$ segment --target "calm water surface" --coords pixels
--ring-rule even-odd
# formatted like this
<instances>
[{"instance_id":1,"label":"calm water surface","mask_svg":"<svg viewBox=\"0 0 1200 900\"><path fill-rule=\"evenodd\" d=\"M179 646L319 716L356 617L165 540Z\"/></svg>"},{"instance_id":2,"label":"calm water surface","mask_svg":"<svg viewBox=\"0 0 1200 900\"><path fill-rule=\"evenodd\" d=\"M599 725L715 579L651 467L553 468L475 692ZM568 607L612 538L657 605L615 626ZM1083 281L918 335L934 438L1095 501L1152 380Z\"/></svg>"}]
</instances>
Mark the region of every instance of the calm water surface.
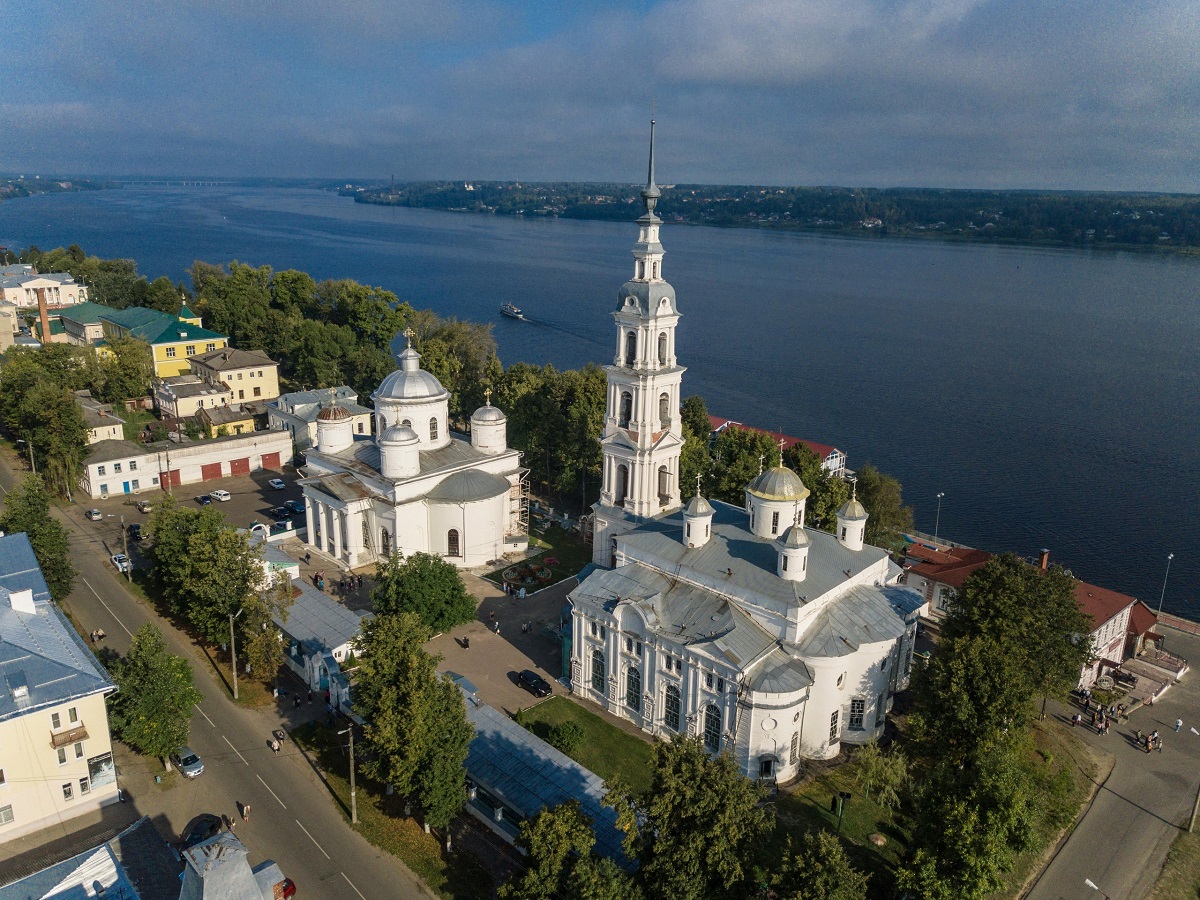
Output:
<instances>
[{"instance_id":1,"label":"calm water surface","mask_svg":"<svg viewBox=\"0 0 1200 900\"><path fill-rule=\"evenodd\" d=\"M933 532L938 492L943 491L941 534L974 546L1033 555L1043 546L1080 577L1158 603L1168 552L1175 552L1164 607L1198 618L1200 457L1200 261L1174 257L842 239L701 228L664 227L665 274L676 288L683 317L678 336L686 394L702 393L713 413L838 446L849 454L851 467L870 461L901 479L920 528ZM631 273L635 225L484 217L360 205L328 193L307 190L134 186L115 191L41 196L0 204L0 244L49 248L77 242L92 254L135 258L143 275L179 279L194 259L303 269L319 279L344 277L388 288L415 305L466 319L494 322L501 359L569 367L611 359L615 291ZM496 310L506 300L523 307L531 322L502 320Z\"/></svg>"}]
</instances>

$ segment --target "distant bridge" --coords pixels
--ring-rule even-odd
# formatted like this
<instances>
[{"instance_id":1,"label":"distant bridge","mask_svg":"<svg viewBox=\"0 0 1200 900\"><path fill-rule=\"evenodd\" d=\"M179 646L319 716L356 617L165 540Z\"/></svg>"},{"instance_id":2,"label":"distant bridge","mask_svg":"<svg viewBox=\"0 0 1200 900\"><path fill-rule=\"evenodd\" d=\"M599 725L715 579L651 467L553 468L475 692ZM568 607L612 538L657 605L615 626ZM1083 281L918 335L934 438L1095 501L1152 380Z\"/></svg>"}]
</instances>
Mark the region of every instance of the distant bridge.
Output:
<instances>
[{"instance_id":1,"label":"distant bridge","mask_svg":"<svg viewBox=\"0 0 1200 900\"><path fill-rule=\"evenodd\" d=\"M140 180L123 180L121 184L132 185L186 186L231 186L237 183L233 181L199 180L194 179L172 180L157 179L149 180Z\"/></svg>"}]
</instances>

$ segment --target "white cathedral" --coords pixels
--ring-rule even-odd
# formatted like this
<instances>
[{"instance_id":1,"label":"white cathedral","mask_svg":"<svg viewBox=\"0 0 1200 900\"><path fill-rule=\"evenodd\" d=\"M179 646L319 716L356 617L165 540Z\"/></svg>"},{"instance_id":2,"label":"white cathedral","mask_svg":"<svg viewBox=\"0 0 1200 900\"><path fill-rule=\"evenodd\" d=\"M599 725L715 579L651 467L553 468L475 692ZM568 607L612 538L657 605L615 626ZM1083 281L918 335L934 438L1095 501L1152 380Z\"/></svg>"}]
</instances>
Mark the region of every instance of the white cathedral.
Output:
<instances>
[{"instance_id":1,"label":"white cathedral","mask_svg":"<svg viewBox=\"0 0 1200 900\"><path fill-rule=\"evenodd\" d=\"M602 439L604 481L594 512L594 571L572 593L571 681L574 690L655 736L699 735L710 752L729 751L747 776L782 781L796 777L801 759L835 757L843 743L863 743L881 734L893 693L907 686L921 596L898 584L901 571L883 549L863 544L867 512L855 498L840 509L836 535L803 527L807 490L798 475L780 464L764 471L746 487L744 508L705 499L698 490L682 509L678 467L683 443L680 419L682 368L675 357L675 331L680 317L673 288L663 279L652 124L649 169L634 255L634 277L620 289L615 313L616 354L607 371L607 414Z\"/></svg>"},{"instance_id":2,"label":"white cathedral","mask_svg":"<svg viewBox=\"0 0 1200 900\"><path fill-rule=\"evenodd\" d=\"M483 565L528 548L527 471L520 466L520 452L506 446L506 416L489 401L472 415L469 441L449 431L449 393L434 375L420 368L420 355L411 347L411 331L405 331L410 344L399 356L400 368L386 377L373 395L376 438L354 434L350 413L334 403L318 412L316 446L306 453L306 476L301 481L306 508L307 544L351 568L386 559L392 552L434 554L463 568Z\"/></svg>"}]
</instances>

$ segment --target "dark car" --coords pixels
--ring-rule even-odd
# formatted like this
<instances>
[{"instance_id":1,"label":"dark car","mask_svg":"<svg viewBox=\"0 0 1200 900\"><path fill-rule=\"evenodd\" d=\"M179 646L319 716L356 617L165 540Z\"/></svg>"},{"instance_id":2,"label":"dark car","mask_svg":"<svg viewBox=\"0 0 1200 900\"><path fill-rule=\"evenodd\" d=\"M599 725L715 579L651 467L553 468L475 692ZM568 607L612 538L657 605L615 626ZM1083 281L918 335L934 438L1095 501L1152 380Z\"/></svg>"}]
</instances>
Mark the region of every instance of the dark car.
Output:
<instances>
[{"instance_id":1,"label":"dark car","mask_svg":"<svg viewBox=\"0 0 1200 900\"><path fill-rule=\"evenodd\" d=\"M219 833L223 827L222 818L216 815L204 813L197 816L189 822L183 833L180 845L180 851L185 850Z\"/></svg>"},{"instance_id":2,"label":"dark car","mask_svg":"<svg viewBox=\"0 0 1200 900\"><path fill-rule=\"evenodd\" d=\"M213 501L211 495L207 494L203 494L195 498L196 502L201 505L204 506L210 505Z\"/></svg>"},{"instance_id":3,"label":"dark car","mask_svg":"<svg viewBox=\"0 0 1200 900\"><path fill-rule=\"evenodd\" d=\"M271 516L277 521L290 519L291 512L288 508L281 506L270 509Z\"/></svg>"},{"instance_id":4,"label":"dark car","mask_svg":"<svg viewBox=\"0 0 1200 900\"><path fill-rule=\"evenodd\" d=\"M520 672L518 676L518 681L521 687L527 690L535 696L540 698L551 695L552 691L551 687L548 682L535 672L527 669Z\"/></svg>"},{"instance_id":5,"label":"dark car","mask_svg":"<svg viewBox=\"0 0 1200 900\"><path fill-rule=\"evenodd\" d=\"M305 502L298 500L290 500L285 501L284 506L294 514L305 514Z\"/></svg>"},{"instance_id":6,"label":"dark car","mask_svg":"<svg viewBox=\"0 0 1200 900\"><path fill-rule=\"evenodd\" d=\"M142 531L142 527L140 523L133 523L128 526L128 535L130 540L137 541L141 541L143 536Z\"/></svg>"}]
</instances>

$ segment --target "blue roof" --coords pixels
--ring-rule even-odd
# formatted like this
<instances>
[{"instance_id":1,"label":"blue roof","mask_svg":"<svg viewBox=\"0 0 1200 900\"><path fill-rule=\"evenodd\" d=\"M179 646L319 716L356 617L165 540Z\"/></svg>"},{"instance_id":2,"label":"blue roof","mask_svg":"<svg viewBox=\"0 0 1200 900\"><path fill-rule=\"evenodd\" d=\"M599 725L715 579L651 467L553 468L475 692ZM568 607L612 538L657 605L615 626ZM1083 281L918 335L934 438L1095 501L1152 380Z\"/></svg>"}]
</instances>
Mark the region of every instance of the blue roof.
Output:
<instances>
[{"instance_id":1,"label":"blue roof","mask_svg":"<svg viewBox=\"0 0 1200 900\"><path fill-rule=\"evenodd\" d=\"M597 840L595 851L622 865L629 865L621 845L625 835L616 828L616 810L603 806L601 801L605 793L603 779L540 739L500 711L467 696L466 701L467 715L475 730L465 765L468 775L480 788L514 809L526 818L531 818L544 808L556 806L570 799L578 800L582 810L592 821Z\"/></svg>"},{"instance_id":2,"label":"blue roof","mask_svg":"<svg viewBox=\"0 0 1200 900\"><path fill-rule=\"evenodd\" d=\"M370 612L349 610L303 579L292 579L294 601L287 611L286 618L275 616L275 624L294 640L329 651L336 649L352 641L359 636L363 620L372 616Z\"/></svg>"},{"instance_id":3,"label":"blue roof","mask_svg":"<svg viewBox=\"0 0 1200 900\"><path fill-rule=\"evenodd\" d=\"M0 721L77 698L115 689L107 673L53 602L26 533L0 536ZM14 607L14 602L21 606L23 591L31 591L33 612Z\"/></svg>"}]
</instances>

